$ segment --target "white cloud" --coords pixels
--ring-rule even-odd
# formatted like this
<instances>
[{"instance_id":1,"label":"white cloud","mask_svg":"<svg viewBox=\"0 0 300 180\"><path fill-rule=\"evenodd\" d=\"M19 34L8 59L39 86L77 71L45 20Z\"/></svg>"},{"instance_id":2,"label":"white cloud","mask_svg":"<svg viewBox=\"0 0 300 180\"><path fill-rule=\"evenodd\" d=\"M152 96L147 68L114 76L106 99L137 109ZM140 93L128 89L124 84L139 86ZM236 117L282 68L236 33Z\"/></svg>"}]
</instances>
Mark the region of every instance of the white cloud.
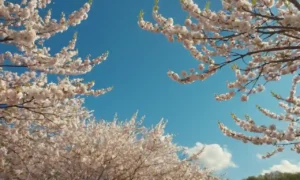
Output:
<instances>
[{"instance_id":1,"label":"white cloud","mask_svg":"<svg viewBox=\"0 0 300 180\"><path fill-rule=\"evenodd\" d=\"M259 153L257 153L256 156L258 159L262 159L262 157L263 155Z\"/></svg>"},{"instance_id":2,"label":"white cloud","mask_svg":"<svg viewBox=\"0 0 300 180\"><path fill-rule=\"evenodd\" d=\"M276 165L274 165L270 168L268 170L264 170L263 169L262 174L278 171L284 173L293 173L300 172L300 163L296 164L293 164L291 163L287 160L282 160L280 164Z\"/></svg>"},{"instance_id":3,"label":"white cloud","mask_svg":"<svg viewBox=\"0 0 300 180\"><path fill-rule=\"evenodd\" d=\"M198 163L209 169L211 169L217 171L230 167L237 167L233 161L232 163L232 154L227 151L226 147L221 147L220 145L216 144L209 144L207 145L197 142L195 146L187 149L185 152L189 157L198 152L204 147L205 147L204 151L199 155L199 158Z\"/></svg>"}]
</instances>

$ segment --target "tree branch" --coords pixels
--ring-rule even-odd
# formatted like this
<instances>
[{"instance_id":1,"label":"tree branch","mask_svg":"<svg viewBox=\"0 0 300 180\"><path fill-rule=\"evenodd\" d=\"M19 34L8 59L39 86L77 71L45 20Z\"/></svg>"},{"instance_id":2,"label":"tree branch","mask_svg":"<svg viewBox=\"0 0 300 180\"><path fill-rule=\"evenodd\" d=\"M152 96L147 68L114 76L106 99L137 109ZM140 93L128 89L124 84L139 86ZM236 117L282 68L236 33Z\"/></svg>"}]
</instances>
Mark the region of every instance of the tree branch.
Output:
<instances>
[{"instance_id":1,"label":"tree branch","mask_svg":"<svg viewBox=\"0 0 300 180\"><path fill-rule=\"evenodd\" d=\"M290 2L300 11L300 3L296 0L287 0Z\"/></svg>"},{"instance_id":2,"label":"tree branch","mask_svg":"<svg viewBox=\"0 0 300 180\"><path fill-rule=\"evenodd\" d=\"M13 40L13 39L9 37L5 37L5 38L0 40L0 44L2 42L10 41Z\"/></svg>"}]
</instances>

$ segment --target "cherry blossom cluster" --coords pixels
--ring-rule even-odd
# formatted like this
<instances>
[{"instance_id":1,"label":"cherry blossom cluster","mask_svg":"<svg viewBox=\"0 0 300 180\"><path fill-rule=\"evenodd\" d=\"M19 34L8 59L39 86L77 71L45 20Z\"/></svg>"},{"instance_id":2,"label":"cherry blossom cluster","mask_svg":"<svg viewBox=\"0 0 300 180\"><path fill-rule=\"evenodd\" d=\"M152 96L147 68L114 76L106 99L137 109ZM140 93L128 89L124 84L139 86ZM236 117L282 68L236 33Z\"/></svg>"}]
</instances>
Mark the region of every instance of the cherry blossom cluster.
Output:
<instances>
[{"instance_id":1,"label":"cherry blossom cluster","mask_svg":"<svg viewBox=\"0 0 300 180\"><path fill-rule=\"evenodd\" d=\"M0 5L1 17L4 18L3 23L1 23L1 34L0 32L1 41L18 46L21 49L30 51L35 45L35 41L41 39L47 39L59 32L63 32L67 30L69 26L74 26L80 24L81 21L87 19L90 8L90 3L85 3L83 7L78 11L74 11L67 20L63 13L59 21L51 18L51 11L50 9L44 18L39 15L39 9L43 9L47 7L51 2L51 0L23 0L21 4L17 3L5 2L5 0L1 0Z\"/></svg>"},{"instance_id":2,"label":"cherry blossom cluster","mask_svg":"<svg viewBox=\"0 0 300 180\"><path fill-rule=\"evenodd\" d=\"M285 121L289 123L285 130L278 130L277 125L273 124L268 127L263 125L256 125L253 119L246 115L244 120L240 119L235 114L231 114L236 124L246 131L255 133L259 133L263 136L249 136L242 133L235 132L227 127L222 123L218 123L221 130L225 135L230 137L244 142L245 143L249 142L257 145L261 145L265 144L269 145L273 145L277 147L273 152L267 154L262 158L268 158L278 152L282 152L284 150L284 146L291 145L294 147L290 148L300 154L300 131L298 122L300 114L300 97L296 95L296 87L299 82L300 84L300 76L295 76L293 80L292 86L290 94L286 99L277 94L272 92L273 96L280 101L279 106L283 108L285 112L284 114L277 114L261 107L257 106L258 110L262 113L268 118L275 119L281 121Z\"/></svg>"},{"instance_id":3,"label":"cherry blossom cluster","mask_svg":"<svg viewBox=\"0 0 300 180\"><path fill-rule=\"evenodd\" d=\"M160 121L155 127L148 129L142 126L142 121L137 121L137 113L129 121L119 122L116 117L112 122L104 121L96 122L93 118L72 120L68 123L64 129L59 132L50 134L47 130L35 131L38 127L31 128L21 132L17 132L15 128L10 128L4 127L6 134L0 134L1 138L3 142L0 146L0 155L1 159L0 166L0 177L11 179L82 179L106 179L110 180L117 179L143 179L147 180L158 179L166 180L171 179L179 179L188 180L192 179L211 180L217 180L218 178L208 171L202 169L190 159L180 159L177 154L182 152L183 148L176 145L172 142L172 135L164 134L165 121ZM41 141L33 141L30 139L37 139Z\"/></svg>"},{"instance_id":4,"label":"cherry blossom cluster","mask_svg":"<svg viewBox=\"0 0 300 180\"><path fill-rule=\"evenodd\" d=\"M227 85L229 92L224 94L216 95L216 100L221 101L228 100L235 96L237 92L242 92L241 101L247 101L250 94L262 92L265 84L271 81L279 81L283 75L293 74L297 71L300 64L299 48L300 22L299 24L300 12L300 3L296 0L257 0L253 1L243 0L222 0L222 10L214 11L209 9L209 3L203 10L192 0L180 0L183 10L188 13L188 17L183 24L175 24L173 18L165 17L159 13L158 0L155 0L155 5L153 9L153 17L156 23L154 24L143 19L143 10L140 14L138 24L144 30L156 33L163 34L171 42L177 41L183 45L199 63L198 70L192 69L189 72L183 71L181 76L173 71L168 71L168 76L175 81L185 84L194 82L198 80L204 81L226 66L230 64L237 78L232 82L228 82Z\"/></svg>"},{"instance_id":5,"label":"cherry blossom cluster","mask_svg":"<svg viewBox=\"0 0 300 180\"><path fill-rule=\"evenodd\" d=\"M61 51L53 56L50 53L50 48L44 47L32 50L30 53L21 54L8 52L0 55L0 67L25 67L29 69L47 73L55 74L76 75L84 74L92 70L95 65L99 64L105 60L108 56L108 52L107 52L96 58L92 59L88 56L84 59L78 58L78 50L75 50L75 44L77 39L77 35L75 34L73 39L72 39L67 47L63 47ZM6 61L10 61L10 65L7 65Z\"/></svg>"},{"instance_id":6,"label":"cherry blossom cluster","mask_svg":"<svg viewBox=\"0 0 300 180\"><path fill-rule=\"evenodd\" d=\"M111 90L111 88L95 90L92 89L94 82L86 83L88 84L82 83L83 79L72 79L66 78L62 79L57 83L49 83L45 74L36 75L35 71L26 72L19 76L18 74L7 71L3 71L0 81L0 98L1 96L0 104L3 105L0 109L0 117L7 123L13 124L18 123L23 123L27 124L33 123L37 125L43 126L47 125L55 128L66 121L76 118L80 114L77 108L70 102L84 101L77 98L89 95L99 96ZM84 116L86 113L83 113Z\"/></svg>"},{"instance_id":7,"label":"cherry blossom cluster","mask_svg":"<svg viewBox=\"0 0 300 180\"><path fill-rule=\"evenodd\" d=\"M77 37L77 33L67 46L62 48L60 52L52 56L50 53L50 48L44 46L44 41L48 39L57 33L66 31L69 26L75 26L81 23L81 21L87 19L91 3L85 3L83 7L78 11L74 11L67 20L63 12L60 20L52 19L50 9L43 19L40 15L38 8L46 8L51 2L51 0L35 0L23 1L21 4L7 3L3 0L0 0L0 10L3 21L0 25L0 43L11 44L17 46L21 53L17 53L6 52L5 54L1 54L0 59L0 67L25 67L30 69L48 73L57 74L75 75L82 74L91 71L93 66L102 62L107 58L108 52L103 54L100 56L93 59L89 56L84 59L77 57L78 52L75 48Z\"/></svg>"},{"instance_id":8,"label":"cherry blossom cluster","mask_svg":"<svg viewBox=\"0 0 300 180\"><path fill-rule=\"evenodd\" d=\"M77 32L67 46L63 47L60 52L53 55L50 54L50 48L44 46L44 41L48 39L57 33L66 31L68 27L78 25L83 20L85 20L90 9L91 2L85 3L79 11L74 11L67 20L63 13L59 22L51 17L51 11L50 9L43 19L39 14L40 10L46 8L51 2L51 0L24 0L18 4L0 0L0 9L2 20L0 24L0 43L13 45L17 47L19 51L13 52L8 51L0 55L0 106L0 117L7 123L13 124L25 121L39 125L57 126L67 119L77 118L78 115L73 111L74 108L70 102L75 101L82 101L83 96L90 95L99 96L111 90L111 88L93 90L94 82L85 83L83 79L75 79L67 76L84 74L92 70L93 67L106 59L108 55L108 52L94 59L88 56L82 60L78 55L78 50L74 49L77 39ZM47 78L47 74L54 74L66 76L55 82L48 82ZM18 68L25 68L27 71L18 74Z\"/></svg>"}]
</instances>

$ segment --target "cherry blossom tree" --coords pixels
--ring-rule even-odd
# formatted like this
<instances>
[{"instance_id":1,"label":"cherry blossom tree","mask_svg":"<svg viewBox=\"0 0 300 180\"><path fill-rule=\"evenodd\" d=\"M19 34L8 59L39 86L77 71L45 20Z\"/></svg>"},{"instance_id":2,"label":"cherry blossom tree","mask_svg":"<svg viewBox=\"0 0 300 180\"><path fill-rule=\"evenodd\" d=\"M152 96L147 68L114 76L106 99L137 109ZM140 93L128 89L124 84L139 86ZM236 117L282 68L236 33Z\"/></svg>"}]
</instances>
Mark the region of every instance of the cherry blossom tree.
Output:
<instances>
[{"instance_id":1,"label":"cherry blossom tree","mask_svg":"<svg viewBox=\"0 0 300 180\"><path fill-rule=\"evenodd\" d=\"M299 1L295 0L222 0L222 10L216 12L209 9L209 1L205 8L201 10L197 4L192 0L180 0L183 10L187 12L188 16L183 25L175 24L173 18L169 18L165 17L159 13L158 0L155 0L155 5L153 9L153 16L156 22L155 24L148 22L143 19L143 11L140 12L138 24L143 29L151 32L165 35L170 42L176 41L182 44L191 54L195 59L199 61L198 71L191 69L189 74L184 70L181 77L176 73L172 71L168 72L169 77L175 81L185 84L194 82L200 80L206 80L224 67L230 65L235 73L236 79L231 82L227 82L228 92L215 96L218 101L230 100L238 92L242 92L241 101L247 101L250 94L254 94L263 91L266 83L273 81L279 81L281 76L295 73L300 65L299 57L299 33L300 5Z\"/></svg>"},{"instance_id":2,"label":"cherry blossom tree","mask_svg":"<svg viewBox=\"0 0 300 180\"><path fill-rule=\"evenodd\" d=\"M91 95L96 96L102 95L111 90L111 88L96 90L92 89L94 82L85 83L83 79L73 77L91 71L93 67L106 59L108 52L91 60L90 56L83 59L79 57L75 45L77 38L77 33L73 38L62 50L54 55L50 53L50 48L45 46L44 42L59 32L64 32L71 26L76 26L88 17L91 2L85 3L79 11L74 11L67 19L63 13L59 21L53 19L50 11L42 18L40 14L50 4L52 0L24 0L19 4L0 0L0 44L18 47L16 51L10 51L0 54L0 171L0 179L28 179L32 180L47 179L81 179L115 180L160 179L195 179L212 180L217 179L211 172L200 168L196 161L200 152L191 157L183 159L178 154L184 152L184 148L178 146L172 142L172 136L164 133L165 122L161 121L154 128L148 129L142 126L140 122L136 122L137 117L136 113L130 121L121 123L115 118L112 122L102 121L96 121L92 113L83 106L85 96ZM49 74L57 75L57 82L49 82L47 78Z\"/></svg>"},{"instance_id":3,"label":"cherry blossom tree","mask_svg":"<svg viewBox=\"0 0 300 180\"><path fill-rule=\"evenodd\" d=\"M18 139L14 139L14 136L9 136L10 140L15 142L21 145L11 147L9 143L0 149L0 155L1 159L0 170L2 177L12 179L80 179L119 180L160 179L164 180L175 179L184 179L188 180L193 179L214 180L219 178L212 175L211 171L201 169L199 165L194 163L200 152L189 158L179 159L178 153L184 153L184 148L178 146L172 142L172 136L164 133L165 121L160 121L155 127L148 129L140 125L143 121L137 121L137 113L129 121L119 122L116 117L112 122L103 121L97 122L92 118L84 121L79 120L71 121L67 124L67 128L63 128L59 135L52 135L50 138L46 131L41 131L37 134L31 133L29 138L36 138L41 141L32 141L24 136L18 136Z\"/></svg>"},{"instance_id":4,"label":"cherry blossom tree","mask_svg":"<svg viewBox=\"0 0 300 180\"><path fill-rule=\"evenodd\" d=\"M75 75L85 74L90 71L95 65L100 63L106 59L108 53L105 53L100 56L93 59L89 56L83 59L78 56L78 52L75 48L77 37L76 33L72 40L56 54L50 54L50 48L45 46L44 42L51 37L60 32L64 32L71 26L76 26L86 19L92 2L85 3L79 11L75 11L66 18L63 12L59 21L51 17L51 9L43 18L40 14L51 2L51 0L24 0L19 3L14 3L0 0L0 40L1 46L9 45L18 48L0 54L0 148L8 149L8 153L14 153L16 158L10 159L13 162L24 159L15 148L20 148L20 150L30 145L36 145L43 142L43 138L32 137L32 134L45 133L49 136L57 134L71 122L78 120L84 120L91 116L91 112L82 107L84 100L83 96L90 95L99 96L111 90L111 88L93 90L94 82L83 83L84 80L79 78L71 78ZM57 76L57 82L48 82L47 74L52 74ZM13 164L16 166L10 166L14 171L17 164ZM24 150L28 157L30 153ZM1 158L3 164L5 160Z\"/></svg>"},{"instance_id":5,"label":"cherry blossom tree","mask_svg":"<svg viewBox=\"0 0 300 180\"><path fill-rule=\"evenodd\" d=\"M300 76L296 76L293 80L292 87L289 96L285 98L273 92L271 93L276 99L280 101L279 106L283 108L285 112L284 114L277 114L270 111L257 105L258 110L266 116L266 117L281 121L285 121L289 123L285 130L279 130L275 124L270 125L269 127L262 125L257 125L253 119L246 115L244 120L239 118L234 114L231 115L237 125L241 127L244 130L250 132L261 134L263 136L249 136L242 133L235 132L227 127L222 123L219 122L219 126L224 135L228 136L246 143L250 142L256 145L272 145L276 146L276 149L261 158L268 158L275 154L275 153L284 151L284 146L292 146L291 150L296 151L299 155L300 151L300 131L299 127L300 105L300 96L296 96L296 90L297 86L300 82Z\"/></svg>"},{"instance_id":6,"label":"cherry blossom tree","mask_svg":"<svg viewBox=\"0 0 300 180\"><path fill-rule=\"evenodd\" d=\"M94 82L84 83L83 79L67 77L70 76L83 74L90 71L94 65L98 64L105 60L108 54L106 53L96 58L91 60L89 56L84 59L77 57L79 51L74 48L77 38L76 33L67 46L63 47L60 52L53 55L50 54L50 48L44 46L44 41L56 34L67 30L69 26L75 26L81 23L81 21L87 18L87 14L90 9L90 3L85 3L83 7L78 11L74 11L67 19L62 12L60 20L52 19L50 9L43 19L39 14L40 9L44 9L52 2L49 0L32 0L28 1L24 0L20 4L16 4L0 0L1 23L0 30L0 43L18 47L18 52L6 52L0 55L1 78L0 79L0 116L2 120L2 124L12 124L16 127L28 127L29 125L42 126L49 128L57 128L63 126L67 121L86 116L89 112L81 111L81 107L73 106L74 101L84 101L77 98L86 95L93 95L97 96L105 93L111 90L111 88L96 90L92 89ZM47 81L47 74L54 74L64 78L59 78L57 83ZM18 73L20 68L26 68L25 73Z\"/></svg>"}]
</instances>

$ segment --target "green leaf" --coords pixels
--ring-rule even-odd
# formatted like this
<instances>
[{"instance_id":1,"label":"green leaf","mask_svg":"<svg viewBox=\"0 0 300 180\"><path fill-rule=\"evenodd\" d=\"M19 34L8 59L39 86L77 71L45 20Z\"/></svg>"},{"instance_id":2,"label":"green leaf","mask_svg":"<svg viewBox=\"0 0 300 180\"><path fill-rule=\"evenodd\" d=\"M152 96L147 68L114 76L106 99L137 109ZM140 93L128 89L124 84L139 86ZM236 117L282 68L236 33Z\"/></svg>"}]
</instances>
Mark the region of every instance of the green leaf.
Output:
<instances>
[{"instance_id":1,"label":"green leaf","mask_svg":"<svg viewBox=\"0 0 300 180\"><path fill-rule=\"evenodd\" d=\"M78 32L75 32L73 36L73 38L77 38L78 34Z\"/></svg>"},{"instance_id":2,"label":"green leaf","mask_svg":"<svg viewBox=\"0 0 300 180\"><path fill-rule=\"evenodd\" d=\"M233 64L231 67L232 70L236 70L239 69L238 65L237 64Z\"/></svg>"},{"instance_id":3,"label":"green leaf","mask_svg":"<svg viewBox=\"0 0 300 180\"><path fill-rule=\"evenodd\" d=\"M52 9L50 8L47 12L48 15L52 13Z\"/></svg>"},{"instance_id":4,"label":"green leaf","mask_svg":"<svg viewBox=\"0 0 300 180\"><path fill-rule=\"evenodd\" d=\"M138 17L140 21L142 19L144 15L144 11L142 10L141 10Z\"/></svg>"},{"instance_id":5,"label":"green leaf","mask_svg":"<svg viewBox=\"0 0 300 180\"><path fill-rule=\"evenodd\" d=\"M93 0L90 0L88 2L91 6L93 2Z\"/></svg>"},{"instance_id":6,"label":"green leaf","mask_svg":"<svg viewBox=\"0 0 300 180\"><path fill-rule=\"evenodd\" d=\"M232 118L235 119L236 117L237 116L233 113L231 113Z\"/></svg>"},{"instance_id":7,"label":"green leaf","mask_svg":"<svg viewBox=\"0 0 300 180\"><path fill-rule=\"evenodd\" d=\"M210 1L207 1L205 7L206 10L209 10L210 6Z\"/></svg>"},{"instance_id":8,"label":"green leaf","mask_svg":"<svg viewBox=\"0 0 300 180\"><path fill-rule=\"evenodd\" d=\"M257 1L258 0L252 0L252 5L256 5Z\"/></svg>"},{"instance_id":9,"label":"green leaf","mask_svg":"<svg viewBox=\"0 0 300 180\"><path fill-rule=\"evenodd\" d=\"M272 96L276 97L277 95L275 92L271 91Z\"/></svg>"},{"instance_id":10,"label":"green leaf","mask_svg":"<svg viewBox=\"0 0 300 180\"><path fill-rule=\"evenodd\" d=\"M250 121L248 120L250 120L250 116L249 115L245 115L246 120Z\"/></svg>"},{"instance_id":11,"label":"green leaf","mask_svg":"<svg viewBox=\"0 0 300 180\"><path fill-rule=\"evenodd\" d=\"M289 9L290 2L288 0L284 0L285 7L286 5Z\"/></svg>"},{"instance_id":12,"label":"green leaf","mask_svg":"<svg viewBox=\"0 0 300 180\"><path fill-rule=\"evenodd\" d=\"M159 5L159 0L155 0L154 3L153 11L154 9L154 11L158 11L159 8L158 3Z\"/></svg>"}]
</instances>

